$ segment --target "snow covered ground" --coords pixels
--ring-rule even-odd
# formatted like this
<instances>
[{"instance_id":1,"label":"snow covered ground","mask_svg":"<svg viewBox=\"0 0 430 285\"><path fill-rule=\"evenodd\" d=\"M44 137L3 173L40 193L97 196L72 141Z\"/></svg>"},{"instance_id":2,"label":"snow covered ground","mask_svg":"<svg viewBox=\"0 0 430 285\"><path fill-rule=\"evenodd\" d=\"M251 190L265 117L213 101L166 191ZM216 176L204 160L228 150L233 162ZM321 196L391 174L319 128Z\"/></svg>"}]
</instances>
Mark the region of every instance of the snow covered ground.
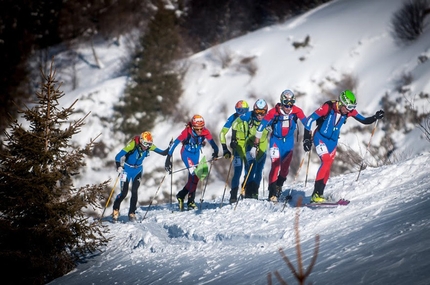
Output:
<instances>
[{"instance_id":1,"label":"snow covered ground","mask_svg":"<svg viewBox=\"0 0 430 285\"><path fill-rule=\"evenodd\" d=\"M315 284L409 284L420 285L430 284L430 274L428 270L430 263L430 178L428 174L430 162L430 154L428 153L397 164L364 170L356 183L357 173L339 176L332 179L326 193L334 198L342 197L351 200L351 204L331 209L294 208L297 197L310 196L311 187L305 188L302 182L294 184L284 190L285 195L291 188L294 199L284 210L282 204L275 205L270 202L247 199L240 201L236 209L231 205L220 206L221 197L213 201L203 202L201 210L189 212L172 212L169 204L151 207L148 212L148 206L141 207L137 213L140 220L136 223L127 222L127 211L123 210L121 219L126 223L107 224L111 231L112 240L102 253L87 260L86 264L80 264L75 271L49 284L267 284L267 273L277 270L288 284L298 284L277 251L282 247L288 257L297 268L294 225L295 215L299 214L299 228L304 267L307 268L313 255L316 235L320 235L320 246L316 264L307 280ZM273 284L279 283L272 277ZM147 217L140 223L145 213Z\"/></svg>"},{"instance_id":2,"label":"snow covered ground","mask_svg":"<svg viewBox=\"0 0 430 285\"><path fill-rule=\"evenodd\" d=\"M317 261L308 280L314 284L430 284L430 250L429 191L430 144L415 125L409 133L398 132L395 143L397 148L394 164L364 170L356 183L357 172L334 177L329 180L325 193L334 199L345 198L351 201L350 205L331 209L294 208L299 196L309 200L318 163L311 163L307 185L304 185L306 170L303 166L296 181L292 172L283 188L285 194L292 190L293 199L285 209L266 201L246 200L240 202L235 211L229 204L219 208L225 185L225 177L216 171L211 174L201 211L176 212L177 204L155 204L148 210L148 204L141 205L136 215L147 218L140 223L108 223L112 240L102 253L89 258L74 271L50 284L267 284L267 273L277 270L289 284L297 284L277 250L281 247L297 267L294 226L295 214L300 214L299 228L305 269L313 255L316 234L321 238ZM398 92L399 82L405 74L411 74L412 82L406 86L419 111L429 112L429 100L416 97L421 92L430 94L430 61L420 62L418 56L430 56L430 32L428 28L418 41L407 47L397 47L390 36L390 18L402 4L402 0L336 0L282 24L262 29L192 56L184 87L184 94L177 109L190 117L195 113L202 114L215 137L238 100L245 99L252 105L258 97L265 98L272 107L284 89L292 89L298 94L297 103L308 115L328 98L322 97L322 88L329 88L346 73L357 78L358 111L367 116L380 109L380 99L386 94L399 99L398 108L405 108L405 101ZM109 178L115 179L114 156L123 146L124 138L114 133L106 119L113 115L112 105L122 94L127 77L115 77L125 46L103 44L96 47L103 69L94 69L91 65L91 49L85 47L78 51L84 60L77 65L79 88L72 91L69 82L64 81L65 103L80 99L76 106L82 113L92 112L77 140L83 144L102 132L101 138L112 150L105 160L91 159L76 186L87 183L98 183ZM164 158L153 153L144 163L146 173L151 173L151 177L143 182L139 192L140 201L145 201L155 193L165 172L155 170L164 166ZM156 145L162 148L183 129L184 123L167 120L158 124L152 131ZM347 130L359 124L350 119L343 129L340 144L364 153L373 126L366 133L345 135ZM166 176L158 194L176 192L182 187L186 172L179 172L173 176L174 187L170 188L170 176ZM251 57L258 70L252 77L237 65L243 57ZM232 65L222 69L219 53L228 52L235 56ZM382 121L371 141L377 146L383 139ZM294 49L293 41L303 41L308 34L311 38L309 47ZM127 220L128 200L122 203L122 221ZM260 187L260 197L267 198L267 189ZM200 199L203 185L199 185L196 201ZM180 168L179 155L177 150L173 156ZM230 190L227 186L224 202L228 200ZM210 147L205 147L207 158L211 154ZM110 205L105 215L112 213ZM273 284L279 283L272 275ZM368 153L366 160L374 157Z\"/></svg>"}]
</instances>

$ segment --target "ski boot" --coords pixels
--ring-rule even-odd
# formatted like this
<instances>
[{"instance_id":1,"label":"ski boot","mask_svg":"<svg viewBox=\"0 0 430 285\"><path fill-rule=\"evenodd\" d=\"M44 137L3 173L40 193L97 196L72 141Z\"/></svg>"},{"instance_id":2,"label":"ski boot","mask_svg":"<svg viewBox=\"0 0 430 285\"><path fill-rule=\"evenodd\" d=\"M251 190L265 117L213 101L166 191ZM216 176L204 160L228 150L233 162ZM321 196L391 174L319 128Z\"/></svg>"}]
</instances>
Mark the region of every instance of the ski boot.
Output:
<instances>
[{"instance_id":1,"label":"ski boot","mask_svg":"<svg viewBox=\"0 0 430 285\"><path fill-rule=\"evenodd\" d=\"M115 222L117 222L119 217L119 210L113 210L112 216L112 220Z\"/></svg>"},{"instance_id":2,"label":"ski boot","mask_svg":"<svg viewBox=\"0 0 430 285\"><path fill-rule=\"evenodd\" d=\"M311 198L311 203L322 203L326 202L326 199L322 196L321 196L316 193L314 193Z\"/></svg>"},{"instance_id":3,"label":"ski boot","mask_svg":"<svg viewBox=\"0 0 430 285\"><path fill-rule=\"evenodd\" d=\"M130 213L128 217L129 217L129 221L133 222L136 221L136 215L134 213Z\"/></svg>"}]
</instances>

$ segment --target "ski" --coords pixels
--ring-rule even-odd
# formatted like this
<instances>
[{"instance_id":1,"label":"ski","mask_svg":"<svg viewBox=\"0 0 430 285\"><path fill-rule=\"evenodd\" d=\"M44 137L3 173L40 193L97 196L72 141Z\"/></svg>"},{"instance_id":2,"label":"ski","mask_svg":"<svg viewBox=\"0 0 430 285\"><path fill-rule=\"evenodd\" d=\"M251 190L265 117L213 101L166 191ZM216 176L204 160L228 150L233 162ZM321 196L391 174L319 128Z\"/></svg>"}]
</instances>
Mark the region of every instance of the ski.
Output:
<instances>
[{"instance_id":1,"label":"ski","mask_svg":"<svg viewBox=\"0 0 430 285\"><path fill-rule=\"evenodd\" d=\"M349 204L350 202L349 200L341 199L335 202L331 202L315 203L309 203L303 205L310 208L332 208L340 206L345 206Z\"/></svg>"}]
</instances>

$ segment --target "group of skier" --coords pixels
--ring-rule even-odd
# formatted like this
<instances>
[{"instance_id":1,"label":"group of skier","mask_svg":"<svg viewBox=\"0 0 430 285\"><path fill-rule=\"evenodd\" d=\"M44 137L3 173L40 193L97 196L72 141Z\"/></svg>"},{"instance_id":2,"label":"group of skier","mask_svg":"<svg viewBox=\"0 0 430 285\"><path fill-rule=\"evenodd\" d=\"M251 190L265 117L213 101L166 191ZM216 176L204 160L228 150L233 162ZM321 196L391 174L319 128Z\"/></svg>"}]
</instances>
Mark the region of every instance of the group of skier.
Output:
<instances>
[{"instance_id":1,"label":"group of skier","mask_svg":"<svg viewBox=\"0 0 430 285\"><path fill-rule=\"evenodd\" d=\"M251 111L248 103L244 100L238 101L235 106L235 113L229 116L219 135L224 157L231 160L233 168L233 176L231 180L230 203L235 203L238 198L238 190L241 185L240 197L249 198L258 198L258 191L262 178L264 166L268 152L271 160L271 168L269 174L268 199L275 202L279 199L283 185L288 175L294 147L294 134L298 126L297 122L299 119L304 127L303 146L305 152L309 152L314 144L316 152L320 158L321 163L316 176L311 202L320 203L325 201L323 193L330 174L330 169L335 157L341 127L345 124L348 117L352 117L362 124L371 124L384 116L384 110L379 110L371 117L364 117L355 109L357 104L355 95L349 90L342 91L337 100L327 101L307 118L302 109L296 105L296 99L294 93L290 90L285 90L281 93L279 101L270 111L267 102L263 99L256 100ZM148 156L150 151L167 156L165 164L166 171L172 173L172 155L176 147L181 143L181 157L183 162L188 170L188 179L186 184L176 195L180 212L185 209L185 198L188 194L187 209L196 209L195 196L199 179L194 170L199 163L201 150L207 140L213 150L212 161L218 159L219 149L211 133L206 127L204 119L201 115L194 115L184 129L166 150L161 150L154 145L151 133L146 131L132 140L116 155L115 160L118 172L121 177L121 191L114 201L113 210L113 220L118 219L120 205L128 192L128 183L132 184L129 214L129 219L134 220L137 201L137 191L143 171L143 160ZM232 129L231 140L228 149L226 135ZM239 184L244 169L243 184ZM316 128L312 132L312 125L316 121Z\"/></svg>"}]
</instances>

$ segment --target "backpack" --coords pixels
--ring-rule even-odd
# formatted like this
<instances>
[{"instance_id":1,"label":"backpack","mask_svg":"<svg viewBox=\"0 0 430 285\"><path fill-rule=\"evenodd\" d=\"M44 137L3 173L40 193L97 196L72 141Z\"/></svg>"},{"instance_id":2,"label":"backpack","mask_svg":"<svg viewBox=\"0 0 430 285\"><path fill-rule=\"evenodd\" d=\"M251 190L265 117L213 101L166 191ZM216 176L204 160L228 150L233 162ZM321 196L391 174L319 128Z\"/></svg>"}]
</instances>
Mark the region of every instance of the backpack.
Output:
<instances>
[{"instance_id":1,"label":"backpack","mask_svg":"<svg viewBox=\"0 0 430 285\"><path fill-rule=\"evenodd\" d=\"M273 120L272 121L271 128L272 130L276 127L274 126L279 122L279 118L280 116L278 113L277 115L275 115ZM297 122L298 118L296 114L293 114L293 120L296 124L297 125ZM297 135L296 133L297 137L297 141L298 141L299 135L299 130L298 125L297 128Z\"/></svg>"},{"instance_id":2,"label":"backpack","mask_svg":"<svg viewBox=\"0 0 430 285\"><path fill-rule=\"evenodd\" d=\"M125 155L125 160L126 162L128 158L140 145L140 136L136 135L134 138L135 145L134 148Z\"/></svg>"},{"instance_id":3,"label":"backpack","mask_svg":"<svg viewBox=\"0 0 430 285\"><path fill-rule=\"evenodd\" d=\"M323 123L326 119L328 115L333 108L334 103L335 105L336 100L331 100L327 101L323 104L327 104L329 106L329 110L325 116L322 116L316 120L317 129L319 129ZM346 123L346 118L345 121L344 123ZM340 114L343 116L345 115Z\"/></svg>"}]
</instances>

